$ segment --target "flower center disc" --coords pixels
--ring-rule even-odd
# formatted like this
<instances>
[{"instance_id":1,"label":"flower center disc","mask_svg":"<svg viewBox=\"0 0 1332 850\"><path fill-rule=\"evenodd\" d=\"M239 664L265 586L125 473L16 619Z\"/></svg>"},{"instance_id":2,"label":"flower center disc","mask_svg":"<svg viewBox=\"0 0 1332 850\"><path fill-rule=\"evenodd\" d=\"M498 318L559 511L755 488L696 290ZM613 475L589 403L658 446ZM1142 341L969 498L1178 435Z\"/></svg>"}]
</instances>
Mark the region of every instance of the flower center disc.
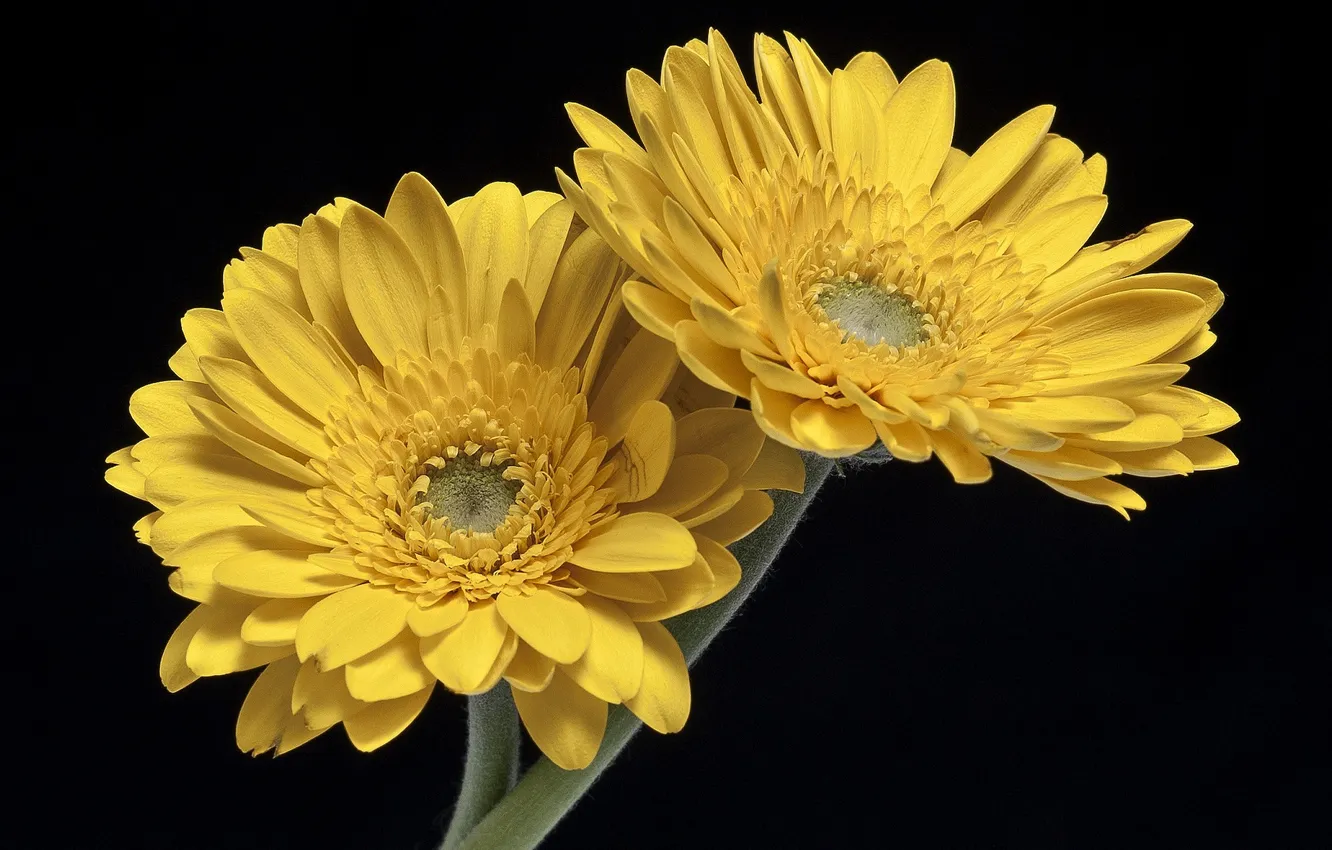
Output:
<instances>
[{"instance_id":1,"label":"flower center disc","mask_svg":"<svg viewBox=\"0 0 1332 850\"><path fill-rule=\"evenodd\" d=\"M889 292L872 282L839 278L831 281L817 294L815 301L831 321L835 321L846 334L843 339L854 337L871 345L885 343L899 348L915 346L925 341L927 334L923 326L921 313L914 305L912 299L898 292Z\"/></svg>"},{"instance_id":2,"label":"flower center disc","mask_svg":"<svg viewBox=\"0 0 1332 850\"><path fill-rule=\"evenodd\" d=\"M426 473L430 483L422 501L430 502L429 512L434 518L446 520L456 529L489 534L494 532L505 519L522 486L520 481L503 479L503 472L509 463L483 465L474 458L461 454L440 468L432 469Z\"/></svg>"}]
</instances>

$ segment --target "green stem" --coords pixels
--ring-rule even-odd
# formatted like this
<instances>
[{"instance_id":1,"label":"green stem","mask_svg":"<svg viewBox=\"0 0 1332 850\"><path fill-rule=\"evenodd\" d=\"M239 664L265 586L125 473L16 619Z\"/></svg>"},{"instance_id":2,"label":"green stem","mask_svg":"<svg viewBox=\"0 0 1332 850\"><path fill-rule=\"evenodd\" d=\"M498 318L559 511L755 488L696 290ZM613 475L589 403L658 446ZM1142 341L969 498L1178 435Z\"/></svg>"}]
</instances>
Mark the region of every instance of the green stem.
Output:
<instances>
[{"instance_id":1,"label":"green stem","mask_svg":"<svg viewBox=\"0 0 1332 850\"><path fill-rule=\"evenodd\" d=\"M468 698L468 745L462 786L447 833L439 850L457 850L466 836L514 786L517 780L520 741L519 720L508 683L502 682L489 691Z\"/></svg>"},{"instance_id":2,"label":"green stem","mask_svg":"<svg viewBox=\"0 0 1332 850\"><path fill-rule=\"evenodd\" d=\"M469 738L469 755L458 810L441 850L529 850L536 847L581 798L619 754L642 723L622 706L611 707L607 727L598 755L588 768L576 771L561 770L543 756L502 800L480 819L460 824L463 797L469 796L468 783L474 772L470 763L475 752L488 750L485 744L473 745ZM806 484L803 494L773 491L774 514L763 526L730 548L743 567L742 579L736 588L719 602L666 621L691 666L759 584L835 465L829 459L805 454ZM470 736L488 737L497 733L486 726L468 723ZM512 710L511 694L506 690L504 696Z\"/></svg>"}]
</instances>

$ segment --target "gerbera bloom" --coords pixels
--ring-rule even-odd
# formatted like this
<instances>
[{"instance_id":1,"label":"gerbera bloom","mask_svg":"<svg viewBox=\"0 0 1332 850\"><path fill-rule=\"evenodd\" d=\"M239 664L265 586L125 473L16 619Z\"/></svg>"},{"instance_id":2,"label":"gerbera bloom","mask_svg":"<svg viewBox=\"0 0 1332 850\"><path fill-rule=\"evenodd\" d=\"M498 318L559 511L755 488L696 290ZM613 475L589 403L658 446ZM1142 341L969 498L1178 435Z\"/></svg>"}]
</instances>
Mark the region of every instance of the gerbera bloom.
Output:
<instances>
[{"instance_id":1,"label":"gerbera bloom","mask_svg":"<svg viewBox=\"0 0 1332 850\"><path fill-rule=\"evenodd\" d=\"M449 207L419 174L400 181L384 217L343 199L294 225L277 225L224 271L222 310L191 309L182 320L186 343L169 362L180 379L146 386L132 395L129 412L148 438L111 456L110 483L158 508L135 525L140 538L164 559L174 591L199 603L170 638L161 662L161 680L173 692L201 677L263 667L241 709L235 737L242 750L285 752L341 722L355 747L370 751L396 736L420 713L437 680L454 692L473 695L508 680L526 728L547 756L566 769L587 766L599 748L609 703L622 703L658 732L679 731L690 709L686 661L661 620L713 602L737 584L741 567L723 546L747 534L772 512L764 487L801 488L804 470L796 453L765 438L746 413L678 367L674 347L638 327L622 308L617 289L627 274L613 252L553 193L522 194L511 184L492 184Z\"/></svg>"},{"instance_id":2,"label":"gerbera bloom","mask_svg":"<svg viewBox=\"0 0 1332 850\"><path fill-rule=\"evenodd\" d=\"M710 385L747 398L762 429L782 443L830 456L856 455L880 442L894 457L916 462L937 455L959 483L987 481L992 457L1031 474L1060 492L1125 513L1146 506L1135 492L1106 478L1118 474L1162 476L1233 465L1233 453L1209 437L1239 420L1227 404L1175 383L1216 338L1206 323L1223 302L1216 283L1190 274L1137 274L1172 248L1191 227L1181 220L1162 222L1124 239L1083 247L1106 209L1104 160L1049 132L1055 109L1038 106L1003 126L971 156L952 147L955 85L948 64L930 60L899 81L881 56L863 52L831 74L805 42L787 34L788 51L761 34L754 42L757 98L720 33L667 51L660 82L635 69L627 77L629 107L641 144L592 109L570 104L570 116L587 145L573 157L579 184L560 173L561 185L576 208L646 280L626 283L623 300L641 324L675 343L685 364Z\"/></svg>"}]
</instances>

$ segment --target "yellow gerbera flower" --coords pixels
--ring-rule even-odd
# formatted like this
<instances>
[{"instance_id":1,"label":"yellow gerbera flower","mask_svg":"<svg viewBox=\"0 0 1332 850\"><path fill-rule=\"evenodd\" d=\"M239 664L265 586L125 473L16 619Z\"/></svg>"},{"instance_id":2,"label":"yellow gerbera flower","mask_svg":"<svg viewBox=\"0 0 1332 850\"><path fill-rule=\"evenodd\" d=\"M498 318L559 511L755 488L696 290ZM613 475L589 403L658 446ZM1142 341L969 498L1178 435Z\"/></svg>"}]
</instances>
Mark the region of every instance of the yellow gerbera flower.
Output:
<instances>
[{"instance_id":1,"label":"yellow gerbera flower","mask_svg":"<svg viewBox=\"0 0 1332 850\"><path fill-rule=\"evenodd\" d=\"M186 343L170 361L180 380L147 385L132 396L129 411L148 438L110 456L109 482L156 507L135 529L170 568L170 587L198 604L167 642L161 680L173 692L202 677L264 666L240 711L236 739L243 750L285 752L341 722L355 747L371 751L399 734L420 712L437 680L459 694L481 693L507 679L526 728L543 751L562 768L583 768L598 751L610 703L623 703L656 731L677 732L690 711L686 661L661 620L715 601L737 584L741 567L723 546L747 534L772 512L764 487L801 488L804 470L796 453L765 439L749 415L678 367L674 347L635 326L616 293L627 272L608 246L557 195L496 183L448 207L425 178L409 173L398 185L384 217L343 199L294 225L278 225L225 270L222 310L191 309L182 320Z\"/></svg>"},{"instance_id":2,"label":"yellow gerbera flower","mask_svg":"<svg viewBox=\"0 0 1332 850\"><path fill-rule=\"evenodd\" d=\"M1216 283L1190 274L1138 274L1182 239L1190 224L1168 220L1124 239L1083 247L1105 211L1105 161L1048 132L1055 109L1038 106L1002 127L971 156L951 147L955 90L949 65L929 60L900 82L881 56L863 52L831 74L805 41L786 35L790 53L765 35L754 40L757 98L722 36L712 31L709 40L667 50L660 83L636 69L628 74L628 100L641 145L604 117L575 103L568 110L586 145L573 158L580 185L561 173L561 185L576 208L650 284L632 280L622 289L625 303L641 324L675 343L688 368L713 386L748 398L759 424L776 441L829 456L853 455L881 442L897 458L921 462L936 453L959 483L985 482L992 457L1023 470L1062 493L1120 511L1146 507L1139 495L1105 476L1182 474L1236 464L1234 454L1209 436L1239 421L1230 406L1176 382L1216 338L1206 323L1223 302Z\"/></svg>"}]
</instances>

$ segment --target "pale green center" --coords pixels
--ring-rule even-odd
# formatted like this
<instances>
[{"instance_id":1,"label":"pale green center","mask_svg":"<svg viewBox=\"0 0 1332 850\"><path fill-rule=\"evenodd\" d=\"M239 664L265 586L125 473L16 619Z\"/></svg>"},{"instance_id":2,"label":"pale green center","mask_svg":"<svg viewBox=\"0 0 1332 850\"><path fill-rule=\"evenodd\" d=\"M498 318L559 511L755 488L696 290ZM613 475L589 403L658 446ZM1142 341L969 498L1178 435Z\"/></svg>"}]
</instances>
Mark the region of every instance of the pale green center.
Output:
<instances>
[{"instance_id":1,"label":"pale green center","mask_svg":"<svg viewBox=\"0 0 1332 850\"><path fill-rule=\"evenodd\" d=\"M818 293L815 300L830 320L834 320L846 334L843 339L853 337L869 344L885 343L897 347L909 347L925 342L927 335L922 322L923 316L908 297L898 292L889 292L870 282L839 278L833 280Z\"/></svg>"},{"instance_id":2,"label":"pale green center","mask_svg":"<svg viewBox=\"0 0 1332 850\"><path fill-rule=\"evenodd\" d=\"M503 522L521 487L521 482L503 479L503 471L510 464L493 464L484 466L470 456L460 455L440 468L431 470L427 473L430 483L423 499L430 503L429 513L437 519L445 519L456 529L467 529L474 532L491 533Z\"/></svg>"}]
</instances>

